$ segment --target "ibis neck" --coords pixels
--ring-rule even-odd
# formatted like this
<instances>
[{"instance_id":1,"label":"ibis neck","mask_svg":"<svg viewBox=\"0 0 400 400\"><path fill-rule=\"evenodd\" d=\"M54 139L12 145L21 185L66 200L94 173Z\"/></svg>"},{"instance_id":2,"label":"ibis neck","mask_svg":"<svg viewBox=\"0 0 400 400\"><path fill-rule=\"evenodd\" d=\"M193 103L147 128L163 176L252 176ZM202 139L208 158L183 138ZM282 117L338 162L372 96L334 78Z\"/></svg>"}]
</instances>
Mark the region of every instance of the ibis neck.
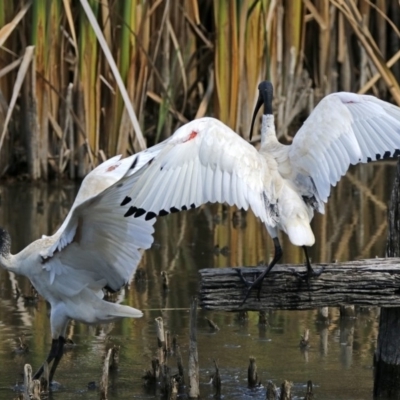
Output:
<instances>
[{"instance_id":1,"label":"ibis neck","mask_svg":"<svg viewBox=\"0 0 400 400\"><path fill-rule=\"evenodd\" d=\"M14 262L14 257L12 254L8 253L9 254L0 254L0 268L2 268L12 272L19 273L18 269Z\"/></svg>"},{"instance_id":2,"label":"ibis neck","mask_svg":"<svg viewBox=\"0 0 400 400\"><path fill-rule=\"evenodd\" d=\"M19 264L15 262L15 257L11 253L11 239L9 233L4 229L0 227L0 267L10 271L18 273L18 269L17 264Z\"/></svg>"},{"instance_id":3,"label":"ibis neck","mask_svg":"<svg viewBox=\"0 0 400 400\"><path fill-rule=\"evenodd\" d=\"M276 140L276 134L275 129L274 118L273 114L269 114L265 115L265 113L262 117L261 132L261 146L262 146L268 142L273 138Z\"/></svg>"}]
</instances>

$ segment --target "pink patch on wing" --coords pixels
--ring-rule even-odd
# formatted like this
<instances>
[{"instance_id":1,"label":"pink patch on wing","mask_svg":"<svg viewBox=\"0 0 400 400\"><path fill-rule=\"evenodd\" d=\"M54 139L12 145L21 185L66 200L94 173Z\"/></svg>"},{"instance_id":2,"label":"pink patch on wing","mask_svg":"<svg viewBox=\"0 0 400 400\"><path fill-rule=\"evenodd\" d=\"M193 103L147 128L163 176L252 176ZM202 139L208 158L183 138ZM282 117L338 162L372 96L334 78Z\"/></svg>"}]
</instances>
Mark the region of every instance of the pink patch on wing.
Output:
<instances>
[{"instance_id":1,"label":"pink patch on wing","mask_svg":"<svg viewBox=\"0 0 400 400\"><path fill-rule=\"evenodd\" d=\"M198 132L194 131L192 131L189 135L184 141L185 142L195 139L198 134Z\"/></svg>"},{"instance_id":2,"label":"pink patch on wing","mask_svg":"<svg viewBox=\"0 0 400 400\"><path fill-rule=\"evenodd\" d=\"M114 164L116 165L113 165L107 168L106 172L110 172L118 168L119 166L119 164Z\"/></svg>"}]
</instances>

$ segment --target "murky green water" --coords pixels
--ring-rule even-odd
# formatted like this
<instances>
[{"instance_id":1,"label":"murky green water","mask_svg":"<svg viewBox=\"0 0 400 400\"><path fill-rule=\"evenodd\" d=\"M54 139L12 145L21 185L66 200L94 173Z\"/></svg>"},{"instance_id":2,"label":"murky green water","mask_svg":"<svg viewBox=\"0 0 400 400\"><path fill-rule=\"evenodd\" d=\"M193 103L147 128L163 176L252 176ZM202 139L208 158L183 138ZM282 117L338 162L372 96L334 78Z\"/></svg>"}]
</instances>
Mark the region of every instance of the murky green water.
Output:
<instances>
[{"instance_id":1,"label":"murky green water","mask_svg":"<svg viewBox=\"0 0 400 400\"><path fill-rule=\"evenodd\" d=\"M69 335L75 343L62 360L55 377L62 387L51 394L53 399L99 398L98 390L88 390L88 383L101 380L103 355L110 344L121 345L119 371L111 376L110 399L147 399L160 398L155 389L145 389L141 376L149 368L157 346L154 319L161 315L168 330L178 338L186 367L188 358L188 308L191 298L196 295L199 281L198 270L207 267L250 265L269 259L273 246L263 226L250 214L214 205L190 212L172 215L157 221L155 245L145 254L141 266L146 272L147 278L143 285L132 284L123 294L125 302L144 311L144 317L137 320L126 319L112 325L93 327L77 324L70 325ZM211 398L213 394L210 378L214 371L213 359L218 362L222 379L222 392L225 399L265 399L265 388L251 390L247 388L247 369L249 356L255 356L260 380L264 386L269 379L279 386L285 379L294 382L293 393L298 398L304 397L307 380L313 381L318 399L372 399L373 373L372 364L378 329L378 309L358 310L356 319L340 318L338 309L329 309L329 323L320 322L317 311L269 311L267 327L258 325L258 313L249 313L248 320L242 321L233 313L199 311L198 331L201 390L202 398ZM353 169L349 178L344 178L333 192L325 216L317 216L313 224L317 242L312 251L312 261L346 260L364 257L383 256L386 236L386 206L395 169L394 164L385 164ZM15 398L14 386L21 381L24 363L29 363L36 369L46 356L51 342L48 307L42 298L34 304L15 294L17 289L25 296L31 295L30 284L25 279L0 271L0 398ZM52 234L63 220L76 193L76 186L34 186L23 183L3 184L0 188L0 224L11 232L14 253L43 234ZM284 262L302 263L302 252L283 238ZM305 329L309 329L311 347L306 351L300 350L299 341ZM161 271L166 271L169 277L169 291L162 291ZM30 349L22 354L15 351L22 336ZM216 334L209 330L205 317L212 319L221 329ZM175 369L175 359L171 356L170 365Z\"/></svg>"}]
</instances>

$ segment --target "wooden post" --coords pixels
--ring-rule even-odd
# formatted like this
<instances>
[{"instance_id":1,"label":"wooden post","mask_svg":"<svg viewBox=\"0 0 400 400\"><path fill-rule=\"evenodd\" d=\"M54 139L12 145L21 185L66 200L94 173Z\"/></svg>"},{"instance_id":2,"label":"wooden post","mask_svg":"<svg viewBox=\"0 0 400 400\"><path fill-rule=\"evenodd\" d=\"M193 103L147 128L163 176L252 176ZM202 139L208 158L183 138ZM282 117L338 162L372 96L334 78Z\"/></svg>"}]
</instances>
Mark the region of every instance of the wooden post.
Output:
<instances>
[{"instance_id":1,"label":"wooden post","mask_svg":"<svg viewBox=\"0 0 400 400\"><path fill-rule=\"evenodd\" d=\"M189 333L190 337L189 350L189 363L188 367L189 373L189 399L196 399L200 397L199 384L199 365L198 360L197 337L197 300L198 299L194 298L191 304L190 311L190 324Z\"/></svg>"},{"instance_id":2,"label":"wooden post","mask_svg":"<svg viewBox=\"0 0 400 400\"><path fill-rule=\"evenodd\" d=\"M257 366L255 361L256 361L254 357L249 357L248 376L248 386L249 388L253 388L259 385L258 379Z\"/></svg>"},{"instance_id":3,"label":"wooden post","mask_svg":"<svg viewBox=\"0 0 400 400\"><path fill-rule=\"evenodd\" d=\"M166 361L166 349L165 334L163 321L162 317L158 317L155 319L156 323L157 338L158 348L158 357L160 361L160 364L163 365Z\"/></svg>"},{"instance_id":4,"label":"wooden post","mask_svg":"<svg viewBox=\"0 0 400 400\"><path fill-rule=\"evenodd\" d=\"M24 369L24 388L23 399L26 400L30 400L30 388L32 380L32 368L30 364L25 364Z\"/></svg>"},{"instance_id":5,"label":"wooden post","mask_svg":"<svg viewBox=\"0 0 400 400\"><path fill-rule=\"evenodd\" d=\"M176 345L175 347L176 359L177 363L179 380L179 384L182 386L184 386L184 371L182 357L179 345Z\"/></svg>"},{"instance_id":6,"label":"wooden post","mask_svg":"<svg viewBox=\"0 0 400 400\"><path fill-rule=\"evenodd\" d=\"M219 371L219 368L217 363L216 360L212 360L214 361L215 369L215 374L214 374L212 379L212 383L215 389L215 391L214 398L219 399L221 398L221 379Z\"/></svg>"},{"instance_id":7,"label":"wooden post","mask_svg":"<svg viewBox=\"0 0 400 400\"><path fill-rule=\"evenodd\" d=\"M40 381L38 380L32 380L32 368L30 364L25 364L24 369L24 391L22 395L23 400L40 400L41 386Z\"/></svg>"},{"instance_id":8,"label":"wooden post","mask_svg":"<svg viewBox=\"0 0 400 400\"><path fill-rule=\"evenodd\" d=\"M275 385L272 381L268 381L267 383L266 394L266 400L278 400L278 396L277 389Z\"/></svg>"},{"instance_id":9,"label":"wooden post","mask_svg":"<svg viewBox=\"0 0 400 400\"><path fill-rule=\"evenodd\" d=\"M104 361L102 378L100 384L100 399L103 400L107 400L108 396L108 388L109 370L110 360L112 352L112 351L111 347L108 351Z\"/></svg>"},{"instance_id":10,"label":"wooden post","mask_svg":"<svg viewBox=\"0 0 400 400\"><path fill-rule=\"evenodd\" d=\"M400 338L400 307L394 308L381 308L378 340L374 363L375 367L374 392L374 398L381 398L400 399ZM397 165L397 174L392 191L389 211L388 214L388 224L387 257L398 257L400 254L400 229L399 225L400 221L400 159Z\"/></svg>"},{"instance_id":11,"label":"wooden post","mask_svg":"<svg viewBox=\"0 0 400 400\"><path fill-rule=\"evenodd\" d=\"M291 389L293 385L292 382L286 380L282 383L281 388L280 400L292 400Z\"/></svg>"}]
</instances>

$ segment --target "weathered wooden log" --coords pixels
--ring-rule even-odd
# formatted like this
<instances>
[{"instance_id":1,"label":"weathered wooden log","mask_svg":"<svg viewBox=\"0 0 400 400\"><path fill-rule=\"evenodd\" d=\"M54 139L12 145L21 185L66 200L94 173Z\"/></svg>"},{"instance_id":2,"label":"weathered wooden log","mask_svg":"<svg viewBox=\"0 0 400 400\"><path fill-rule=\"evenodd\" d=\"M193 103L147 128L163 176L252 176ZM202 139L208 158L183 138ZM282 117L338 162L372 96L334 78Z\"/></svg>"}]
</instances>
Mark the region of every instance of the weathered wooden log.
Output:
<instances>
[{"instance_id":1,"label":"weathered wooden log","mask_svg":"<svg viewBox=\"0 0 400 400\"><path fill-rule=\"evenodd\" d=\"M312 264L316 269L325 268L320 276L311 278L308 283L293 273L293 268L298 272L306 272L306 267L290 265L277 265L264 280L260 293L260 300L257 299L257 290L252 291L246 302L242 305L246 288L234 268L217 268L200 270L201 279L200 296L200 303L201 307L212 310L234 311L276 309L311 309L319 307L349 305L392 307L400 307L400 258L377 258L343 263L323 264ZM264 267L247 267L242 269L244 275L248 279L261 273Z\"/></svg>"}]
</instances>

